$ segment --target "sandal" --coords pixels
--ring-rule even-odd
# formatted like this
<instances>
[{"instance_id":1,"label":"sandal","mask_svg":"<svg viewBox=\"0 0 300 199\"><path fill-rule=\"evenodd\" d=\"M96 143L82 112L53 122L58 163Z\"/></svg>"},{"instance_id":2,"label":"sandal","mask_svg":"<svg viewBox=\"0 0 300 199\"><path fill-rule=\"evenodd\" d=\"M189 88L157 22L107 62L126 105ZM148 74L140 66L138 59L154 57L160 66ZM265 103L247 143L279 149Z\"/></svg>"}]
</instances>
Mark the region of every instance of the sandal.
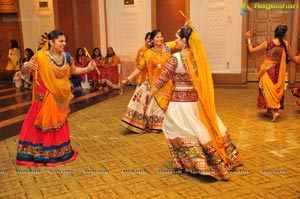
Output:
<instances>
[{"instance_id":1,"label":"sandal","mask_svg":"<svg viewBox=\"0 0 300 199\"><path fill-rule=\"evenodd\" d=\"M278 121L278 118L280 114L278 112L274 112L273 115L271 122L275 122Z\"/></svg>"}]
</instances>

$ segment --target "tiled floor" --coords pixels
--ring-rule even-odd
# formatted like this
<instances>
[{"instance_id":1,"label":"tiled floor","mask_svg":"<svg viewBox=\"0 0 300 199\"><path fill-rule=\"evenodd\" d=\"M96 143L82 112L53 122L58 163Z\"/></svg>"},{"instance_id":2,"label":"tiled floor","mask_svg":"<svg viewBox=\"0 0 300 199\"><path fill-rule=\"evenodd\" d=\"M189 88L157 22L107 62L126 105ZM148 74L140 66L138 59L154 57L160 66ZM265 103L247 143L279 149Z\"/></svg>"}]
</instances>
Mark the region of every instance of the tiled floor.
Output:
<instances>
[{"instance_id":1,"label":"tiled floor","mask_svg":"<svg viewBox=\"0 0 300 199\"><path fill-rule=\"evenodd\" d=\"M120 119L133 92L133 88L122 95L116 96L73 113L69 117L72 139L72 146L80 152L77 160L67 164L52 168L38 167L22 167L15 164L16 149L18 136L11 137L0 142L0 198L56 198L76 198L80 199L91 198L123 198L127 199L140 198L174 199L187 198L240 198L253 199L260 198L275 199L300 198L300 161L298 155L300 151L300 110L293 105L295 100L287 91L285 100L286 104L286 110L282 111L280 121L272 124L269 117L264 116L264 110L256 109L257 89L232 89L216 88L216 104L218 113L226 125L233 139L244 159L243 166L238 168L236 172L232 173L229 181L217 181L197 175L186 174L171 174L171 160L164 134L134 134L127 131L120 125Z\"/></svg>"}]
</instances>

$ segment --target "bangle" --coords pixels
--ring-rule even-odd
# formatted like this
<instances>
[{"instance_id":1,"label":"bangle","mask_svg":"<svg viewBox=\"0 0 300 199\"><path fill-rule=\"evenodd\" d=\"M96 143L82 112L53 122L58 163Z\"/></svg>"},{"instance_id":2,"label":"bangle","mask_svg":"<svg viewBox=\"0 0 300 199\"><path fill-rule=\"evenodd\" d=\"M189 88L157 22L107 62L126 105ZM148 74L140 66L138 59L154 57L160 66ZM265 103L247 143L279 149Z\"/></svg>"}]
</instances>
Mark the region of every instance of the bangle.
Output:
<instances>
[{"instance_id":1,"label":"bangle","mask_svg":"<svg viewBox=\"0 0 300 199\"><path fill-rule=\"evenodd\" d=\"M252 44L251 39L249 37L247 40L248 45Z\"/></svg>"},{"instance_id":2,"label":"bangle","mask_svg":"<svg viewBox=\"0 0 300 199\"><path fill-rule=\"evenodd\" d=\"M29 62L24 62L23 67L24 69L28 69L27 65L28 63Z\"/></svg>"}]
</instances>

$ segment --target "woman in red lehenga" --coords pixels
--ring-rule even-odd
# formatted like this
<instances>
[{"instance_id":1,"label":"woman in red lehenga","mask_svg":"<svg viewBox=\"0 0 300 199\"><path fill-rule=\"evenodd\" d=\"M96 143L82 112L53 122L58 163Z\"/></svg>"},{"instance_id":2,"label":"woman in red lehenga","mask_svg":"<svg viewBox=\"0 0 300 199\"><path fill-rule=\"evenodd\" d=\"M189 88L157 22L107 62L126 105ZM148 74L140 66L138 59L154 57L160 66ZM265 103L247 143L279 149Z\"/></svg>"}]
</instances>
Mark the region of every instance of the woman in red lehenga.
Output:
<instances>
[{"instance_id":1,"label":"woman in red lehenga","mask_svg":"<svg viewBox=\"0 0 300 199\"><path fill-rule=\"evenodd\" d=\"M107 54L103 61L102 69L101 72L103 75L103 79L106 84L107 88L106 86L107 89L111 88L115 89L119 88L119 76L118 69L119 59L117 55L115 53L112 47L108 47L107 52Z\"/></svg>"},{"instance_id":2,"label":"woman in red lehenga","mask_svg":"<svg viewBox=\"0 0 300 199\"><path fill-rule=\"evenodd\" d=\"M267 115L272 115L272 123L278 120L279 113L278 110L280 109L284 109L284 101L285 81L286 65L289 60L295 62L296 64L300 64L300 60L294 55L287 41L283 39L288 29L288 27L284 25L278 25L274 31L275 35L273 39L263 42L259 45L255 47L252 46L251 39L251 31L246 32L246 37L248 41L248 48L250 53L254 53L260 51L265 50L266 54L266 58L260 68L259 83L259 92L257 108L267 108Z\"/></svg>"},{"instance_id":3,"label":"woman in red lehenga","mask_svg":"<svg viewBox=\"0 0 300 199\"><path fill-rule=\"evenodd\" d=\"M100 85L101 81L101 74L97 74L95 70L91 71L88 75L88 78L91 85L93 89L96 89L99 82ZM94 48L92 55L92 59L95 61L97 69L100 71L101 65L102 67L102 61L103 63L101 52L99 48Z\"/></svg>"},{"instance_id":4,"label":"woman in red lehenga","mask_svg":"<svg viewBox=\"0 0 300 199\"><path fill-rule=\"evenodd\" d=\"M72 75L72 80L76 80L71 82L73 82L74 90L77 90L86 89L90 88L88 76L87 74L84 74L80 75ZM84 51L82 48L78 48L76 51L76 55L74 58L74 63L76 67L79 67L83 68L87 66L90 60L89 59L87 56L86 57Z\"/></svg>"},{"instance_id":5,"label":"woman in red lehenga","mask_svg":"<svg viewBox=\"0 0 300 199\"><path fill-rule=\"evenodd\" d=\"M29 110L22 127L18 144L17 157L16 164L26 166L54 166L68 162L76 159L77 151L73 151L70 141L69 129L67 119L69 112L69 103L73 96L69 79L70 74L82 74L90 72L95 66L94 60L85 68L81 68L75 67L69 53L63 51L66 44L66 38L64 33L58 30L53 30L46 36L44 35L43 42L47 44L28 62L23 65L21 72L27 74L32 72L34 76L32 98L32 104Z\"/></svg>"}]
</instances>

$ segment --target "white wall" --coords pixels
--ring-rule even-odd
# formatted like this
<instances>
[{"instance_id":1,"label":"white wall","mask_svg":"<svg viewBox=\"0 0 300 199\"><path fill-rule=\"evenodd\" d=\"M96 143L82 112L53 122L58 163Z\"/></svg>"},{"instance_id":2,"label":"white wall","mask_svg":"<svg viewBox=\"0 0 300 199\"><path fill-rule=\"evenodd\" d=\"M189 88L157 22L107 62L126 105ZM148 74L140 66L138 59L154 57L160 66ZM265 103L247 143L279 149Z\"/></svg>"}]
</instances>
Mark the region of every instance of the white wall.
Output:
<instances>
[{"instance_id":1,"label":"white wall","mask_svg":"<svg viewBox=\"0 0 300 199\"><path fill-rule=\"evenodd\" d=\"M21 0L19 1L20 7L20 11L23 36L24 48L30 48L34 51L35 51L38 41L41 37L42 32L48 32L54 29L54 23L53 4L52 0L48 0L48 8L39 8L39 0ZM47 0L43 0L44 3Z\"/></svg>"},{"instance_id":2,"label":"white wall","mask_svg":"<svg viewBox=\"0 0 300 199\"><path fill-rule=\"evenodd\" d=\"M190 0L190 9L191 19L195 26L196 30L199 34L205 47L210 64L211 69L213 73L241 73L241 45L242 17L240 14L240 9L242 5L242 0Z\"/></svg>"},{"instance_id":3,"label":"white wall","mask_svg":"<svg viewBox=\"0 0 300 199\"><path fill-rule=\"evenodd\" d=\"M107 29L108 44L106 45L113 47L117 55L121 57L121 59L132 59L136 54L140 46L144 44L144 37L147 32L151 31L151 0L135 0L133 5L124 5L124 0L110 0L106 1L107 11ZM106 55L106 49L105 51L101 54ZM101 23L99 27L103 27ZM101 47L103 44L101 39Z\"/></svg>"}]
</instances>

